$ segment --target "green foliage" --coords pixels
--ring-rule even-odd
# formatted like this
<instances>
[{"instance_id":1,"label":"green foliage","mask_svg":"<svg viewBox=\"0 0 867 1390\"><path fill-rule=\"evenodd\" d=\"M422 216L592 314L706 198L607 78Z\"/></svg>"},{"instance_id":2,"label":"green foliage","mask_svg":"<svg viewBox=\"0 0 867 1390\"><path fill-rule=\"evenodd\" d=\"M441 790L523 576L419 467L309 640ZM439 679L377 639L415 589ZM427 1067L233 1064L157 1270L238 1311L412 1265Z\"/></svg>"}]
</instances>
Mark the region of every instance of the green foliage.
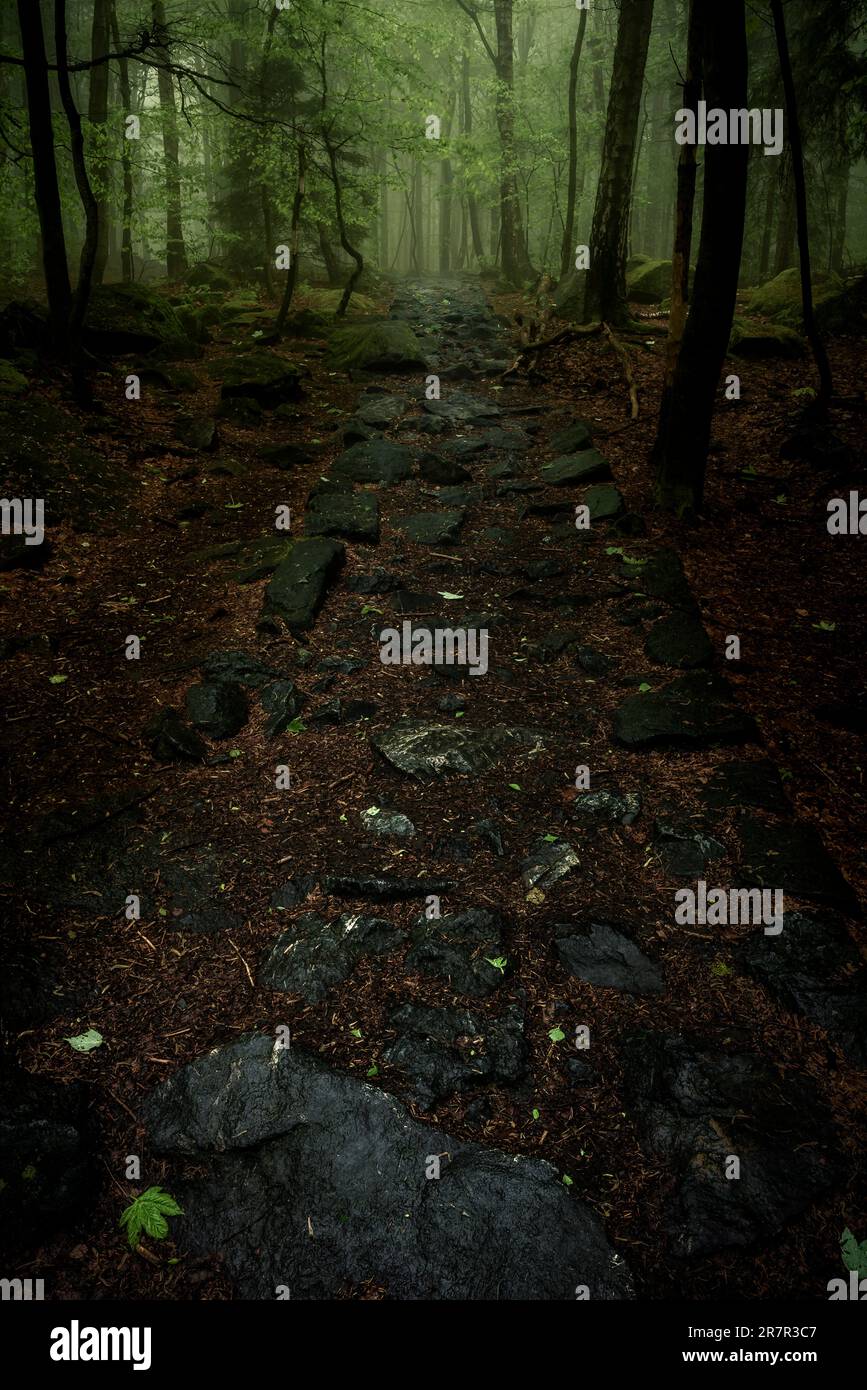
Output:
<instances>
[{"instance_id":1,"label":"green foliage","mask_svg":"<svg viewBox=\"0 0 867 1390\"><path fill-rule=\"evenodd\" d=\"M121 1215L119 1225L126 1230L129 1243L132 1249L136 1247L142 1234L147 1235L154 1239L164 1239L169 1231L167 1217L182 1214L182 1210L171 1196L158 1186L153 1186L135 1198Z\"/></svg>"},{"instance_id":2,"label":"green foliage","mask_svg":"<svg viewBox=\"0 0 867 1390\"><path fill-rule=\"evenodd\" d=\"M855 1271L858 1275L859 1279L867 1277L867 1240L859 1243L849 1228L846 1228L841 1237L841 1251L843 1262L847 1269Z\"/></svg>"}]
</instances>

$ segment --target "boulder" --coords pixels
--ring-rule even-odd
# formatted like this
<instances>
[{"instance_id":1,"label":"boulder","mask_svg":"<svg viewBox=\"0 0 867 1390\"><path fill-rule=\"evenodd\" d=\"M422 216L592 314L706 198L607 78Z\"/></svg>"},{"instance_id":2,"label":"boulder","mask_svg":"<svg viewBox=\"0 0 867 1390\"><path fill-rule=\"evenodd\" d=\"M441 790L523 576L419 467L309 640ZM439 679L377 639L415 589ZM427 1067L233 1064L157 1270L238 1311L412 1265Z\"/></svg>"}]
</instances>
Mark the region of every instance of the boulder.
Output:
<instances>
[{"instance_id":1,"label":"boulder","mask_svg":"<svg viewBox=\"0 0 867 1390\"><path fill-rule=\"evenodd\" d=\"M410 372L424 369L426 364L419 341L408 324L393 320L372 318L360 323L348 324L332 331L329 345L329 361L333 367L374 372Z\"/></svg>"}]
</instances>

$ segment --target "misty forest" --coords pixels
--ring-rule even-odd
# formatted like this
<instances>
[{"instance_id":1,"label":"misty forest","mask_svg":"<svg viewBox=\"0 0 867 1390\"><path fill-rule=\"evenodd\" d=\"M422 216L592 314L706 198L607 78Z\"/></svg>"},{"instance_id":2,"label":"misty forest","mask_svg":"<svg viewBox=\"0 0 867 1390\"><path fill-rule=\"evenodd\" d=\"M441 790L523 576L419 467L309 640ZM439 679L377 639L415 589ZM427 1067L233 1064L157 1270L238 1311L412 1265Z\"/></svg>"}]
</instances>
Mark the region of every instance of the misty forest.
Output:
<instances>
[{"instance_id":1,"label":"misty forest","mask_svg":"<svg viewBox=\"0 0 867 1390\"><path fill-rule=\"evenodd\" d=\"M867 610L864 348L867 325L867 0L9 0L0 7L0 671L4 732L0 850L0 1219L7 1277L43 1279L45 1299L120 1300L826 1300L867 1269L867 1208L863 1172L867 1032L864 616Z\"/></svg>"}]
</instances>

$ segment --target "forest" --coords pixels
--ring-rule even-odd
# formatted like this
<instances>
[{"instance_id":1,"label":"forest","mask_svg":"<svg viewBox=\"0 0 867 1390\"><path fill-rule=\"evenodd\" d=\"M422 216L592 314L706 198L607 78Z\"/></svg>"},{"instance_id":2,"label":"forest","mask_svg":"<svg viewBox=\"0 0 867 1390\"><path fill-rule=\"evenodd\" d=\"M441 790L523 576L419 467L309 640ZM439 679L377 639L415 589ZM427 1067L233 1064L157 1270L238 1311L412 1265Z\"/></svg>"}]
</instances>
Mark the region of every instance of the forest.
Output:
<instances>
[{"instance_id":1,"label":"forest","mask_svg":"<svg viewBox=\"0 0 867 1390\"><path fill-rule=\"evenodd\" d=\"M0 669L4 729L0 829L0 1217L3 1297L77 1306L285 1301L591 1301L635 1307L737 1301L740 1322L772 1300L813 1304L867 1297L867 995L864 633L867 571L856 556L867 530L867 0L7 0L0 10ZM51 1359L90 1359L64 1332Z\"/></svg>"}]
</instances>

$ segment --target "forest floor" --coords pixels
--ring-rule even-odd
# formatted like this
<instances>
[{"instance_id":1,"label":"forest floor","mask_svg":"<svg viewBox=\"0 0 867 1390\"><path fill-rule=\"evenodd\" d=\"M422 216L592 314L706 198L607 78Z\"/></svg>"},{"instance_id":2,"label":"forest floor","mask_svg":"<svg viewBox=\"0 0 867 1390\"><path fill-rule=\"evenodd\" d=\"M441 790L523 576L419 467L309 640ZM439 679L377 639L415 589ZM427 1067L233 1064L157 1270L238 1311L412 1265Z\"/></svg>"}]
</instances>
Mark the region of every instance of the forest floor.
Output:
<instances>
[{"instance_id":1,"label":"forest floor","mask_svg":"<svg viewBox=\"0 0 867 1390\"><path fill-rule=\"evenodd\" d=\"M236 326L217 328L182 395L147 386L139 403L122 400L128 361L97 377L101 415L79 412L48 377L4 409L17 443L82 473L79 501L50 532L51 551L42 567L6 571L0 592L9 821L0 874L11 930L4 987L8 1034L25 1069L55 1081L86 1080L102 1179L94 1205L13 1271L40 1276L56 1298L225 1298L246 1285L232 1249L207 1246L207 1209L197 1206L200 1232L129 1250L117 1221L132 1192L152 1184L191 1195L209 1165L150 1150L143 1101L188 1062L247 1034L290 1027L291 1046L398 1098L411 1115L462 1142L550 1161L572 1199L594 1210L642 1298L825 1298L845 1227L865 1238L863 1036L851 994L864 980L865 823L863 634L867 570L855 561L856 538L828 536L825 501L865 484L862 406L836 412L835 427L849 452L823 464L779 456L812 373L808 362L738 363L743 399L719 406L703 520L686 529L652 511L650 461L663 364L665 320L649 319L627 340L641 411L631 422L621 362L600 336L545 354L533 379L471 371L479 346L504 359L516 296L485 298L477 280L453 277L399 283L391 313L415 329L442 378L441 414L424 398L424 371L350 380L313 340L276 350L307 369L303 400L244 425L221 417L205 451L179 442L178 416L214 419L221 389L208 366L240 345ZM313 625L294 633L262 614L268 556L251 582L238 582L238 566L274 535L275 506L290 505L297 538L310 494L346 448L346 425L393 398L380 429L412 453L412 474L355 488L378 503L378 540L351 539ZM196 762L155 759L144 730L158 709L184 707L208 657L242 650L269 670L245 687L250 719ZM315 1002L259 979L279 935L353 911L389 923L395 941L344 963ZM782 886L793 925L780 971L761 956L762 927L676 926L674 892L704 877L709 884ZM380 662L380 632L410 617L415 625L486 628L490 666L486 675ZM583 486L547 486L544 464L573 450L551 441L583 420L600 455L598 505L615 513L582 533L573 522ZM401 771L400 721L446 726L425 776ZM444 952L423 907L433 893L446 914L489 913ZM838 395L857 397L861 343L840 338L829 344ZM404 1007L466 1011L437 1051ZM337 1282L332 1297L395 1297L382 1268ZM257 687L277 680L294 723L271 737ZM443 776L441 751L481 735L474 772ZM695 1173L728 1152L745 1156L740 1186ZM434 543L417 543L401 522L422 512L436 516ZM260 451L280 443L306 451L288 469ZM647 733L644 700L662 728L679 718L680 737ZM67 1040L93 1027L104 1043L86 1054ZM115 479L111 508L92 511L106 475ZM141 895L141 920L123 917L126 894ZM741 637L741 661L724 660L727 635ZM128 1155L143 1156L141 1182L126 1179ZM707 684L706 669L728 680L734 698ZM589 772L593 802L574 782L578 764ZM142 638L139 661L124 655L129 634ZM590 1027L590 1049L575 1048L578 1026ZM291 789L276 788L278 766L291 769ZM816 942L827 925L833 960ZM693 601L711 640L705 651Z\"/></svg>"}]
</instances>

